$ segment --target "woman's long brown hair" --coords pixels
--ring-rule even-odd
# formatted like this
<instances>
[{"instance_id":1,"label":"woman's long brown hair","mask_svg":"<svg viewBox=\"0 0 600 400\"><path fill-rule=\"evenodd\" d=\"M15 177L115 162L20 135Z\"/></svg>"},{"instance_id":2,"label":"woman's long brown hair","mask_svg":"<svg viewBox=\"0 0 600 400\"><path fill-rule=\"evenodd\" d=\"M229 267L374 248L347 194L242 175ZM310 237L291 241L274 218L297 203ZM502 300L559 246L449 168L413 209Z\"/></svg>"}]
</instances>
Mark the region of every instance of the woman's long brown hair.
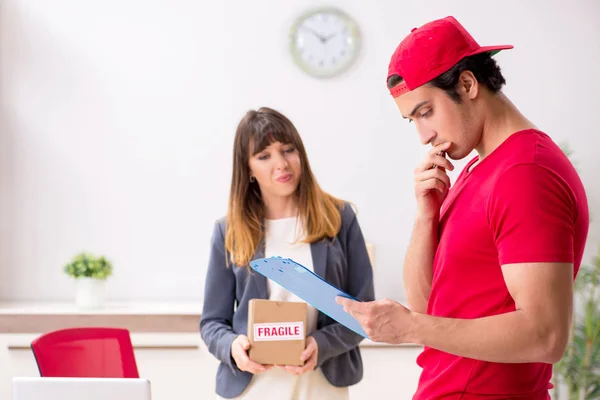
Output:
<instances>
[{"instance_id":1,"label":"woman's long brown hair","mask_svg":"<svg viewBox=\"0 0 600 400\"><path fill-rule=\"evenodd\" d=\"M225 248L230 255L230 262L241 267L247 267L255 254L263 238L264 207L258 183L250 181L249 159L252 153L257 154L272 143L277 142L293 145L299 153L302 173L296 193L299 212L298 219L304 228L305 236L302 242L311 243L327 238L332 238L336 236L341 226L341 212L344 202L324 192L318 184L311 170L303 143L296 129L289 119L275 110L265 107L255 110L248 111L238 125L234 141L232 178L226 222Z\"/></svg>"}]
</instances>

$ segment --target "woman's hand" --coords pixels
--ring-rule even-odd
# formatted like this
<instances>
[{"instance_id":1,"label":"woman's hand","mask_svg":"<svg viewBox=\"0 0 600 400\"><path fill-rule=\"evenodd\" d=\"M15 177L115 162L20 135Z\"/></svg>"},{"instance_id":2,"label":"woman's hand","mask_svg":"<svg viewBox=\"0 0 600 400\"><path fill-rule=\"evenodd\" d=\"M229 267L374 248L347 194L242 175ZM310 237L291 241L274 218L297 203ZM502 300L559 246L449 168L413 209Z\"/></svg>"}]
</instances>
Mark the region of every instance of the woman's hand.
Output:
<instances>
[{"instance_id":1,"label":"woman's hand","mask_svg":"<svg viewBox=\"0 0 600 400\"><path fill-rule=\"evenodd\" d=\"M244 335L240 335L232 342L231 349L231 355L237 366L241 371L245 371L254 374L258 374L266 371L272 367L272 365L265 365L259 364L251 360L248 356L247 352L250 348L250 343L248 338Z\"/></svg>"},{"instance_id":2,"label":"woman's hand","mask_svg":"<svg viewBox=\"0 0 600 400\"><path fill-rule=\"evenodd\" d=\"M304 351L301 356L301 360L305 362L303 366L291 366L289 365L283 366L280 367L284 369L289 373L296 375L301 375L309 371L314 370L317 364L318 356L318 346L316 340L312 336L308 336L306 340L306 347Z\"/></svg>"}]
</instances>

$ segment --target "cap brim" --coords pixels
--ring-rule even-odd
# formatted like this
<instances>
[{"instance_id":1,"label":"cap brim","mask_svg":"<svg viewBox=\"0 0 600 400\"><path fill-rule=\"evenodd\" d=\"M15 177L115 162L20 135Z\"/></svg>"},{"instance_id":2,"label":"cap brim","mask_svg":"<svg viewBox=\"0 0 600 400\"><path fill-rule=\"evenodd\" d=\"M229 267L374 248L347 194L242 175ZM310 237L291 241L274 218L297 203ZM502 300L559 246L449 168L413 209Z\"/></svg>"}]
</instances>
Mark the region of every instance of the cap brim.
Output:
<instances>
[{"instance_id":1,"label":"cap brim","mask_svg":"<svg viewBox=\"0 0 600 400\"><path fill-rule=\"evenodd\" d=\"M513 49L515 47L512 45L498 45L496 46L483 46L478 49L470 54L471 55L479 54L484 53L490 53L491 56L493 56L499 52L503 50Z\"/></svg>"}]
</instances>

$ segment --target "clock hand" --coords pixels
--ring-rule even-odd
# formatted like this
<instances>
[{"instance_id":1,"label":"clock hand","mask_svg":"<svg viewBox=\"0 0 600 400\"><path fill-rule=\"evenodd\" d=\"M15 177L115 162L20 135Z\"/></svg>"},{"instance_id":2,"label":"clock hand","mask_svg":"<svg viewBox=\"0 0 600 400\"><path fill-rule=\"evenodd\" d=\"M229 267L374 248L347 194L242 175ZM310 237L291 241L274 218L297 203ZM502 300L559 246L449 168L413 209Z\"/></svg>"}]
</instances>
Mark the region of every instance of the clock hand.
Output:
<instances>
[{"instance_id":1,"label":"clock hand","mask_svg":"<svg viewBox=\"0 0 600 400\"><path fill-rule=\"evenodd\" d=\"M321 43L325 43L326 39L326 38L322 36L317 32L313 29L309 27L302 27L306 30L309 31L315 35L321 42Z\"/></svg>"},{"instance_id":2,"label":"clock hand","mask_svg":"<svg viewBox=\"0 0 600 400\"><path fill-rule=\"evenodd\" d=\"M328 36L323 38L323 43L325 43L337 35L337 33L333 33L335 34L332 34Z\"/></svg>"}]
</instances>

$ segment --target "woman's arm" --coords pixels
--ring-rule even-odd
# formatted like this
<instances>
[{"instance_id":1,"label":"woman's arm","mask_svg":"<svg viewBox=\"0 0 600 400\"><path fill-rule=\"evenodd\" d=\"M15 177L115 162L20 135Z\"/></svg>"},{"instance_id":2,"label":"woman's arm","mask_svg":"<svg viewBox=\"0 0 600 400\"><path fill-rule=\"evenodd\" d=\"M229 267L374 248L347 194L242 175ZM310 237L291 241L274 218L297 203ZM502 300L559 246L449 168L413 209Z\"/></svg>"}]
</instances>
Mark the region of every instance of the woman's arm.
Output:
<instances>
[{"instance_id":1,"label":"woman's arm","mask_svg":"<svg viewBox=\"0 0 600 400\"><path fill-rule=\"evenodd\" d=\"M223 227L221 222L217 221L212 235L209 262L205 285L203 308L200 325L201 336L211 354L235 371L237 368L231 356L231 345L237 335L232 328L232 322L234 310L235 294L235 276L231 266L227 267L226 262Z\"/></svg>"}]
</instances>

